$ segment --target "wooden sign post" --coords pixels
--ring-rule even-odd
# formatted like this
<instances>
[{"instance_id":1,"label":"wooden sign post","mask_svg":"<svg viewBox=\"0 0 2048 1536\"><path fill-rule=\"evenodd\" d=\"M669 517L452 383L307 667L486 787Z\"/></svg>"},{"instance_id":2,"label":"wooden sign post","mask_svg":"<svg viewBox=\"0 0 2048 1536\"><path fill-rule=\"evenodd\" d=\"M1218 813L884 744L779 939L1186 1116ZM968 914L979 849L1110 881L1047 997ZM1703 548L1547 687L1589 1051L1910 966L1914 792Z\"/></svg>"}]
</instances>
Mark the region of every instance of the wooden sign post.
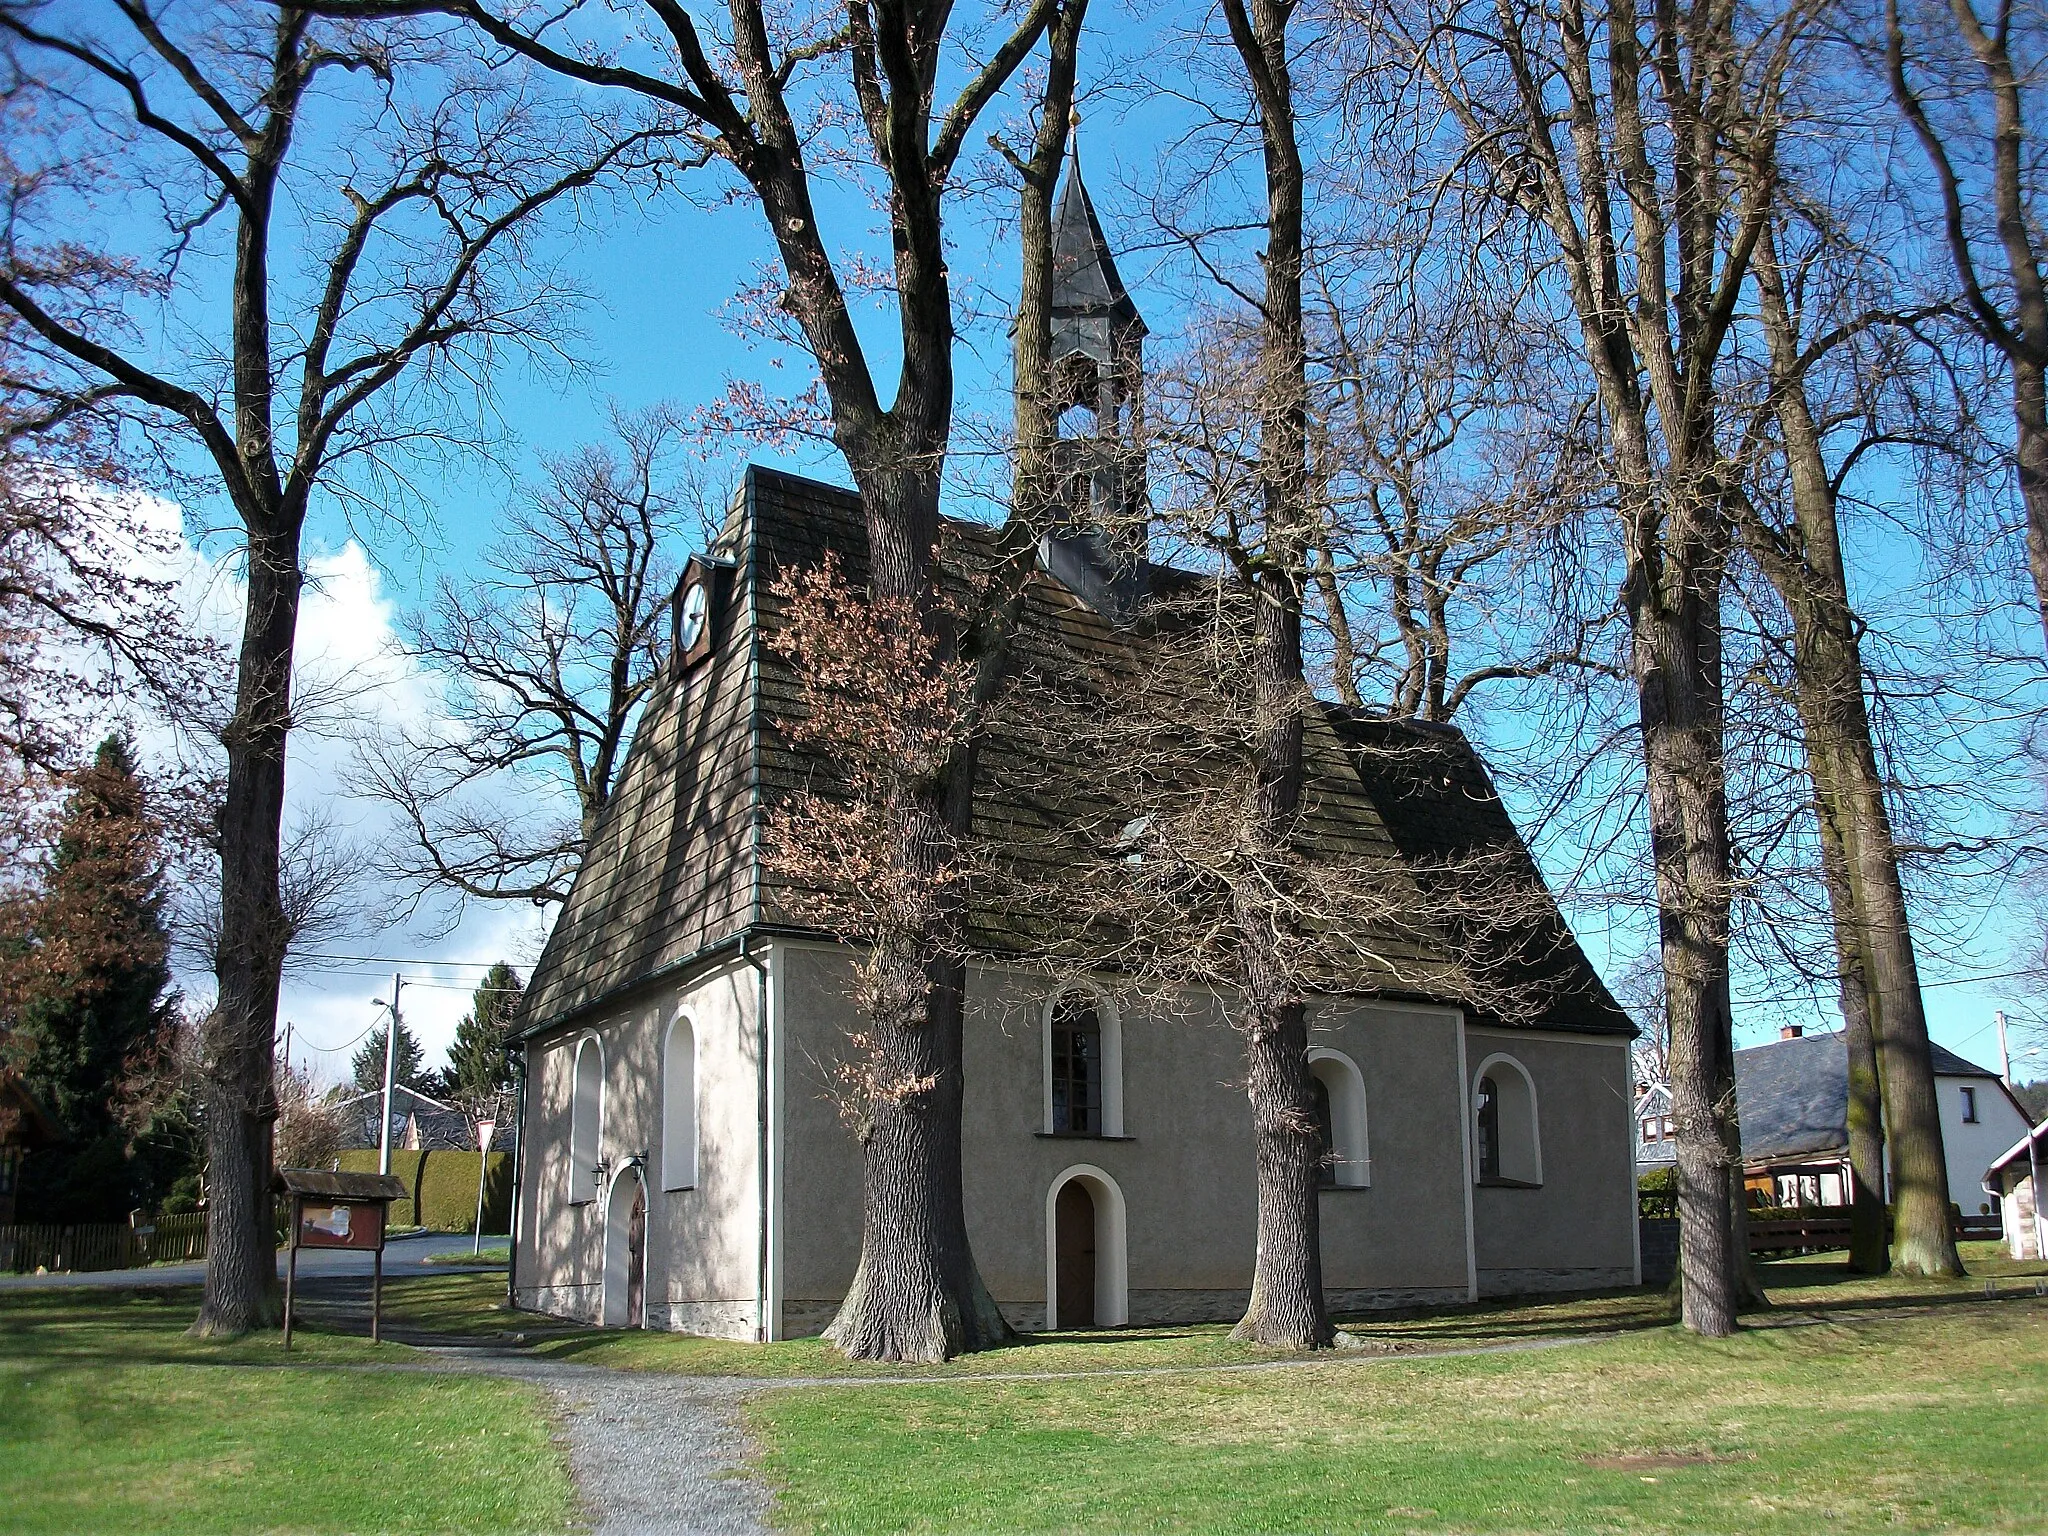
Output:
<instances>
[{"instance_id":1,"label":"wooden sign post","mask_svg":"<svg viewBox=\"0 0 2048 1536\"><path fill-rule=\"evenodd\" d=\"M287 1265L284 1325L284 1348L290 1350L294 1318L298 1252L302 1247L367 1251L373 1254L371 1337L373 1344L380 1338L382 1258L389 1203L406 1195L403 1183L393 1175L299 1169L279 1169L276 1184L289 1195L291 1228Z\"/></svg>"}]
</instances>

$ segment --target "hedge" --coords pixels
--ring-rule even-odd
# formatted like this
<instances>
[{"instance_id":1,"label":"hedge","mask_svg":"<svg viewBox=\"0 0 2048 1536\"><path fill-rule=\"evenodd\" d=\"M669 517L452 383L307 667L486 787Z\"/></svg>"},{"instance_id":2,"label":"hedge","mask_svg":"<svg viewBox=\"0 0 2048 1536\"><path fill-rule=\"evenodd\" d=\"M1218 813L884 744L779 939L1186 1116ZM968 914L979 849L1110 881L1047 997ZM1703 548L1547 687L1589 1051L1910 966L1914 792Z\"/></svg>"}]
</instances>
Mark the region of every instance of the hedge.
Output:
<instances>
[{"instance_id":1,"label":"hedge","mask_svg":"<svg viewBox=\"0 0 2048 1536\"><path fill-rule=\"evenodd\" d=\"M474 1151L450 1150L409 1151L393 1149L391 1172L405 1184L410 1197L393 1203L389 1220L395 1226L417 1225L436 1231L469 1232L475 1219L480 1154ZM485 1187L483 1231L487 1234L508 1233L511 1193L511 1158L506 1152L489 1153ZM343 1171L376 1172L379 1152L367 1149L341 1152L338 1165Z\"/></svg>"}]
</instances>

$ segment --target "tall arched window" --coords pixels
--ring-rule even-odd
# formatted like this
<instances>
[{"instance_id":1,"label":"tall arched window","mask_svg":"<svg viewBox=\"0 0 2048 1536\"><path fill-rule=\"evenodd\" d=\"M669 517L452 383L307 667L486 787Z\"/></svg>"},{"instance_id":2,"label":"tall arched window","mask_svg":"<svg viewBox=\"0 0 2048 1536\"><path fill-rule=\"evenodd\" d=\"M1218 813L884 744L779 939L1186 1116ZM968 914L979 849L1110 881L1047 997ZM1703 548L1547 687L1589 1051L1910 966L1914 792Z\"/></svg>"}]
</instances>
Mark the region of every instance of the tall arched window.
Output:
<instances>
[{"instance_id":1,"label":"tall arched window","mask_svg":"<svg viewBox=\"0 0 2048 1536\"><path fill-rule=\"evenodd\" d=\"M671 1022L664 1042L661 1168L663 1189L674 1190L694 1187L698 1179L698 1131L696 1045L693 1023L687 1015L679 1015Z\"/></svg>"},{"instance_id":2,"label":"tall arched window","mask_svg":"<svg viewBox=\"0 0 2048 1536\"><path fill-rule=\"evenodd\" d=\"M1474 1088L1475 1171L1480 1183L1510 1185L1538 1185L1542 1180L1536 1097L1532 1079L1520 1062L1506 1055L1493 1055L1482 1062Z\"/></svg>"},{"instance_id":3,"label":"tall arched window","mask_svg":"<svg viewBox=\"0 0 2048 1536\"><path fill-rule=\"evenodd\" d=\"M1056 1134L1099 1135L1102 1131L1102 1031L1096 1010L1082 994L1068 994L1056 1005L1052 1023L1052 1129Z\"/></svg>"},{"instance_id":4,"label":"tall arched window","mask_svg":"<svg viewBox=\"0 0 2048 1536\"><path fill-rule=\"evenodd\" d=\"M572 1085L568 1198L573 1203L592 1201L597 1193L597 1162L599 1158L603 1110L603 1052L597 1037L589 1035L579 1043L575 1056Z\"/></svg>"},{"instance_id":5,"label":"tall arched window","mask_svg":"<svg viewBox=\"0 0 2048 1536\"><path fill-rule=\"evenodd\" d=\"M1054 1135L1121 1137L1123 1133L1121 1023L1107 1000L1089 988L1076 986L1060 992L1048 1005L1045 1020L1045 1130Z\"/></svg>"},{"instance_id":6,"label":"tall arched window","mask_svg":"<svg viewBox=\"0 0 2048 1536\"><path fill-rule=\"evenodd\" d=\"M1371 1184L1365 1092L1362 1075L1350 1057L1329 1048L1315 1048L1309 1053L1317 1118L1320 1154L1319 1183L1326 1187L1367 1187Z\"/></svg>"}]
</instances>

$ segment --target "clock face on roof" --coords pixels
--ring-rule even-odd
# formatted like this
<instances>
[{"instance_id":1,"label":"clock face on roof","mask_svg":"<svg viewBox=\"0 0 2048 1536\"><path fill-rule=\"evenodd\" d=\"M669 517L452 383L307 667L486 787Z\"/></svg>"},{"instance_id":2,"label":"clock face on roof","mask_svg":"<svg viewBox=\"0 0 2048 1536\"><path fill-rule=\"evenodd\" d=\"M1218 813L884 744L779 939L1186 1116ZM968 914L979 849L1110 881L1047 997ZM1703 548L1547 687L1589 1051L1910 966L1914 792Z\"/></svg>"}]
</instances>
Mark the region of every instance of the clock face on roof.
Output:
<instances>
[{"instance_id":1,"label":"clock face on roof","mask_svg":"<svg viewBox=\"0 0 2048 1536\"><path fill-rule=\"evenodd\" d=\"M686 656L694 649L704 632L708 609L708 598L704 583L699 581L691 584L684 594L679 632L677 639L679 652Z\"/></svg>"}]
</instances>

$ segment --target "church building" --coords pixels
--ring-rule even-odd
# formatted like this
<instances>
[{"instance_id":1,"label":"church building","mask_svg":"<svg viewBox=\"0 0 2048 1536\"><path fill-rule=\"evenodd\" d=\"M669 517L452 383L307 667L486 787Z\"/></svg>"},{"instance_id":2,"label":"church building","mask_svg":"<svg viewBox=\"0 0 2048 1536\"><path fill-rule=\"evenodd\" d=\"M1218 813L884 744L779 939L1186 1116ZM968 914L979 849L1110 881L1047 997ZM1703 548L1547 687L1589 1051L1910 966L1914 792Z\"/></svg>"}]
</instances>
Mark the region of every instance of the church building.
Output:
<instances>
[{"instance_id":1,"label":"church building","mask_svg":"<svg viewBox=\"0 0 2048 1536\"><path fill-rule=\"evenodd\" d=\"M837 555L851 581L866 577L866 522L853 492L753 467L712 550L692 559L677 590L673 666L643 712L627 762L526 992L512 1286L519 1306L590 1322L764 1340L821 1332L852 1281L861 1239L861 1152L828 1093L831 1065L858 1024L847 949L792 917L759 855L766 814L808 774L778 725L798 710L798 680L770 642L781 620L776 575ZM1563 924L1476 754L1458 731L1318 704L1307 725L1306 831L1411 873L1417 911L1430 911L1430 871L1475 850L1506 857L1536 895L1507 960L1529 972L1531 1005L1505 1018L1421 986L1313 1000L1311 1060L1327 1154L1321 1198L1322 1265L1333 1313L1466 1302L1484 1296L1587 1290L1639 1282L1629 1047L1635 1031ZM965 1031L964 1185L972 1250L991 1293L1015 1326L1031 1330L1235 1319L1249 1295L1255 1244L1256 1172L1241 1039L1227 995L1137 999L1111 974L1007 962L1001 915L974 910ZM1056 214L1054 337L1068 420L1090 415L1094 430L1062 450L1081 525L1044 540L1022 622L1030 644L1110 645L1148 589L1200 579L1146 562L1139 518L1084 513L1142 505L1142 467L1130 441L1145 330L1074 168ZM1051 810L994 796L976 814L1023 838ZM993 541L994 529L955 522L956 539Z\"/></svg>"}]
</instances>

